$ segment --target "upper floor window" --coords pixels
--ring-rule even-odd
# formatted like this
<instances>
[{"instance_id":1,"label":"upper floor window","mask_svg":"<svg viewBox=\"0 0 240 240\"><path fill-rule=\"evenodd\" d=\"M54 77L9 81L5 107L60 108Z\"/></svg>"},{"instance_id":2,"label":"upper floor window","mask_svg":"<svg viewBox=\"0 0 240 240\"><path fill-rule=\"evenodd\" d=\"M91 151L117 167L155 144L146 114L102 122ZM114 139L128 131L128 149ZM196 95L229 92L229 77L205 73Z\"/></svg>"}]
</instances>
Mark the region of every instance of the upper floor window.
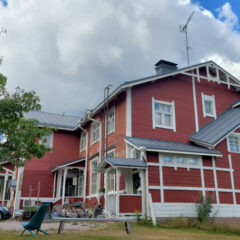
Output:
<instances>
[{"instance_id":1,"label":"upper floor window","mask_svg":"<svg viewBox=\"0 0 240 240\"><path fill-rule=\"evenodd\" d=\"M210 96L204 95L202 92L202 97L203 113L204 117L212 117L216 118L216 114L215 99L214 95Z\"/></svg>"},{"instance_id":2,"label":"upper floor window","mask_svg":"<svg viewBox=\"0 0 240 240\"><path fill-rule=\"evenodd\" d=\"M80 151L82 151L86 149L86 138L87 134L84 132L81 133L80 146Z\"/></svg>"},{"instance_id":3,"label":"upper floor window","mask_svg":"<svg viewBox=\"0 0 240 240\"><path fill-rule=\"evenodd\" d=\"M109 134L115 131L115 107L111 108L108 112L107 123L108 124L107 129L107 134Z\"/></svg>"},{"instance_id":4,"label":"upper floor window","mask_svg":"<svg viewBox=\"0 0 240 240\"><path fill-rule=\"evenodd\" d=\"M229 136L228 139L228 151L231 152L240 153L240 134L233 134Z\"/></svg>"},{"instance_id":5,"label":"upper floor window","mask_svg":"<svg viewBox=\"0 0 240 240\"><path fill-rule=\"evenodd\" d=\"M160 127L158 128L162 128L173 129L175 132L176 130L175 117L175 106L174 101L170 102L166 102L157 100L156 101L153 97L152 101L153 109L153 128Z\"/></svg>"},{"instance_id":6,"label":"upper floor window","mask_svg":"<svg viewBox=\"0 0 240 240\"><path fill-rule=\"evenodd\" d=\"M53 148L53 133L49 134L51 135L44 136L39 140L39 144L42 144L49 148Z\"/></svg>"},{"instance_id":7,"label":"upper floor window","mask_svg":"<svg viewBox=\"0 0 240 240\"><path fill-rule=\"evenodd\" d=\"M100 123L98 122L93 122L91 125L91 144L93 144L98 141L99 141L100 133Z\"/></svg>"},{"instance_id":8,"label":"upper floor window","mask_svg":"<svg viewBox=\"0 0 240 240\"><path fill-rule=\"evenodd\" d=\"M97 170L98 158L94 158L96 159L93 159L89 162L91 163L90 166L90 192L92 195L97 193Z\"/></svg>"}]
</instances>

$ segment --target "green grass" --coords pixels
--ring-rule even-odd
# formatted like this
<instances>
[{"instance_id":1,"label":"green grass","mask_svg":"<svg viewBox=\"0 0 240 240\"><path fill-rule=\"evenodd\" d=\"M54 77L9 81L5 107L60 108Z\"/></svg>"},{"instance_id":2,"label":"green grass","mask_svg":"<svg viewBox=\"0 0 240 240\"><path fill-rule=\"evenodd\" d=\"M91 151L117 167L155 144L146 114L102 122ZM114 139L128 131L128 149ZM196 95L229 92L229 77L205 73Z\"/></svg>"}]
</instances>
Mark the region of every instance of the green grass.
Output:
<instances>
[{"instance_id":1,"label":"green grass","mask_svg":"<svg viewBox=\"0 0 240 240\"><path fill-rule=\"evenodd\" d=\"M132 235L127 235L124 229L124 223L107 223L105 224L96 224L95 228L87 231L78 231L68 230L64 231L61 235L58 235L56 230L49 230L50 236L39 234L36 239L41 240L41 239L56 240L96 240L107 240L114 239L112 240L135 239L143 240L147 239L155 240L188 240L192 239L197 240L240 240L240 236L235 235L228 233L211 232L209 231L193 228L171 228L171 226L163 225L155 227L149 225L137 224L132 224ZM19 236L20 232L8 231L0 231L0 240L30 239L34 239L28 233L21 237Z\"/></svg>"}]
</instances>

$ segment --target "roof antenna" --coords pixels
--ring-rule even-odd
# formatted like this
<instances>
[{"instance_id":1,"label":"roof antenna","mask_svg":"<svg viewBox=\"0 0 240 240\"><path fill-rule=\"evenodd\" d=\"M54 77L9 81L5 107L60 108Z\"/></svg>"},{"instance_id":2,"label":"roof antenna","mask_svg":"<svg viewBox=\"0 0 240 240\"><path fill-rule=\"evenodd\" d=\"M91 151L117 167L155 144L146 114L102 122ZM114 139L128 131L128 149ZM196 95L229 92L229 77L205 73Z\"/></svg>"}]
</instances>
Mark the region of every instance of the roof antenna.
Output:
<instances>
[{"instance_id":1,"label":"roof antenna","mask_svg":"<svg viewBox=\"0 0 240 240\"><path fill-rule=\"evenodd\" d=\"M188 25L191 20L194 13L194 10L191 15L189 17L185 25L181 26L183 25L180 25L180 32L184 32L186 35L186 47L187 55L187 59L188 67L190 63L189 56L189 51L190 47L188 43L188 33L187 29Z\"/></svg>"}]
</instances>

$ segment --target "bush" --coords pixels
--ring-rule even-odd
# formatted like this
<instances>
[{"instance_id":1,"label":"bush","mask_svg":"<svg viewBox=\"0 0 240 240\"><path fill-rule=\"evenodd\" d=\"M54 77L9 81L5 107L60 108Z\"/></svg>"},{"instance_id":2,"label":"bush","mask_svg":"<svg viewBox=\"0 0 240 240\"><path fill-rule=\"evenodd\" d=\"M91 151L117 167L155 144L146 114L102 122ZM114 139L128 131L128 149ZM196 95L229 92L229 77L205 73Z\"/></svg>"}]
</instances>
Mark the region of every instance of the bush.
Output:
<instances>
[{"instance_id":1,"label":"bush","mask_svg":"<svg viewBox=\"0 0 240 240\"><path fill-rule=\"evenodd\" d=\"M197 212L198 221L202 223L207 223L209 221L209 217L212 211L213 206L212 202L213 202L211 197L209 196L206 197L200 196L196 204L196 208Z\"/></svg>"}]
</instances>

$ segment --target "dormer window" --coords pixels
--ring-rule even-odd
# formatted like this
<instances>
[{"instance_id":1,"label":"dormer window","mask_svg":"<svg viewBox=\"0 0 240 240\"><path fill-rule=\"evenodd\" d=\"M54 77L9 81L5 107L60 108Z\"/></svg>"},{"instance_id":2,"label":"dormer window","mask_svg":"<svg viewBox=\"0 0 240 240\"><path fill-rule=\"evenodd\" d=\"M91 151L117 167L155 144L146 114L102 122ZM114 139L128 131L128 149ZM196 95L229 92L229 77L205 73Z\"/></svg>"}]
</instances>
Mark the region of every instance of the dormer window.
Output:
<instances>
[{"instance_id":1,"label":"dormer window","mask_svg":"<svg viewBox=\"0 0 240 240\"><path fill-rule=\"evenodd\" d=\"M212 117L216 118L216 114L215 99L214 95L211 96L205 95L202 93L202 98L203 112L203 116L206 117Z\"/></svg>"},{"instance_id":2,"label":"dormer window","mask_svg":"<svg viewBox=\"0 0 240 240\"><path fill-rule=\"evenodd\" d=\"M174 101L170 102L168 102L156 100L153 97L152 101L153 109L153 128L162 128L171 129L175 131L176 131L175 116L175 108Z\"/></svg>"}]
</instances>

